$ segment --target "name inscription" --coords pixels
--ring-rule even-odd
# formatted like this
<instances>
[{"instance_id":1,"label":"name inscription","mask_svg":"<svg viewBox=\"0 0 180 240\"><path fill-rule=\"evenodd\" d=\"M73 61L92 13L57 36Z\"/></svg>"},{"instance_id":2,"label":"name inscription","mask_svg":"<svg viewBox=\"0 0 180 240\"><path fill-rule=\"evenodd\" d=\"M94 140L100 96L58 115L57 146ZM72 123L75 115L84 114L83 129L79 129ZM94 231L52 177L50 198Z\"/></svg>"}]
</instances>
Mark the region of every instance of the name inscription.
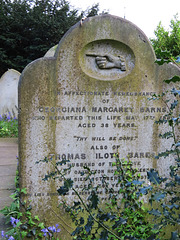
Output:
<instances>
[{"instance_id":1,"label":"name inscription","mask_svg":"<svg viewBox=\"0 0 180 240\"><path fill-rule=\"evenodd\" d=\"M71 162L66 166L72 167L68 174L72 178L77 189L83 189L85 185L84 179L81 175L84 166L88 166L93 170L97 171L96 176L94 179L95 184L101 184L102 177L107 175L107 181L110 181L110 184L114 184L114 171L112 167L113 160L115 162L114 154L120 152L120 157L124 157L128 156L141 175L141 179L147 180L146 172L151 168L156 166L154 158L157 153L156 148L151 146L152 140L151 134L146 134L150 131L153 131L154 123L160 116L167 112L166 106L154 106L147 98L153 96L156 92L109 92L63 91L65 92L57 91L56 94L59 99L57 102L61 102L61 106L38 106L31 119L37 121L56 122L56 132L60 132L62 136L56 135L56 144L57 152L49 153L48 158L53 161L69 160ZM29 193L35 196L56 196L56 193ZM60 179L59 184L63 184L63 179ZM79 195L87 195L82 191ZM60 100L62 96L64 100L62 103ZM78 100L82 98L82 103ZM100 193L104 197L104 193Z\"/></svg>"}]
</instances>

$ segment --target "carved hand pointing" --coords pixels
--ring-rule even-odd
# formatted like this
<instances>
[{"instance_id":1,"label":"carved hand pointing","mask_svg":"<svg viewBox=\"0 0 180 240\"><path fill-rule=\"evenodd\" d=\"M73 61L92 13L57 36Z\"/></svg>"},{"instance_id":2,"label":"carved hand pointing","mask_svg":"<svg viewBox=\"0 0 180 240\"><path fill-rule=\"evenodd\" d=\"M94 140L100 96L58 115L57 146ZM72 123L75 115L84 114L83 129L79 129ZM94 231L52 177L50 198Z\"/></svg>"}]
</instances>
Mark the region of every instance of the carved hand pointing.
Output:
<instances>
[{"instance_id":1,"label":"carved hand pointing","mask_svg":"<svg viewBox=\"0 0 180 240\"><path fill-rule=\"evenodd\" d=\"M105 55L87 54L87 56L94 56L95 58L96 63L100 69L105 69L118 68L122 70L122 71L126 71L126 67L124 58L120 56L117 57L109 54Z\"/></svg>"}]
</instances>

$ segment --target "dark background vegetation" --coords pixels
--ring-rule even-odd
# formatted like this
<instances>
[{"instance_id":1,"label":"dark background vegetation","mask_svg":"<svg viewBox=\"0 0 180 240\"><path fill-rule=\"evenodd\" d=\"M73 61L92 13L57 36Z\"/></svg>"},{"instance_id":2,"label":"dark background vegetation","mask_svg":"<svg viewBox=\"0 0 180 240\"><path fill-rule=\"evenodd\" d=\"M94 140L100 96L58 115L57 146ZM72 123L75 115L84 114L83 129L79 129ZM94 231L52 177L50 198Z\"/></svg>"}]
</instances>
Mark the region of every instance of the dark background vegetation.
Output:
<instances>
[{"instance_id":1,"label":"dark background vegetation","mask_svg":"<svg viewBox=\"0 0 180 240\"><path fill-rule=\"evenodd\" d=\"M36 59L43 56L47 51L50 48L58 43L66 31L83 17L87 17L97 15L99 10L98 4L94 5L90 8L83 12L79 13L78 10L70 8L70 4L64 0L59 1L45 0L14 0L12 3L11 0L0 0L0 76L9 68L13 68L21 72L27 64Z\"/></svg>"}]
</instances>

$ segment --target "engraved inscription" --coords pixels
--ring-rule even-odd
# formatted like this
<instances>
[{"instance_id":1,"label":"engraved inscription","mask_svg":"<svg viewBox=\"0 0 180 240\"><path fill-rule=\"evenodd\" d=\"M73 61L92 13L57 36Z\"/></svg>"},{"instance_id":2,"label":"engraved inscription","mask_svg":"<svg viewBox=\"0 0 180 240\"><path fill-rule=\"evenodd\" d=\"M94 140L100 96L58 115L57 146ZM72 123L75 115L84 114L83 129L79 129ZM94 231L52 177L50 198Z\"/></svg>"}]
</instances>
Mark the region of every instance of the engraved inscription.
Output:
<instances>
[{"instance_id":1,"label":"engraved inscription","mask_svg":"<svg viewBox=\"0 0 180 240\"><path fill-rule=\"evenodd\" d=\"M142 141L145 135L143 129L148 124L152 129L154 120L167 111L166 106L156 106L152 103L146 106L147 97L153 95L155 92L116 92L112 91L98 92L90 92L82 90L75 92L57 90L57 97L62 96L67 99L63 104L54 106L42 105L36 107L38 116L34 116L33 119L38 121L47 119L51 122L56 121L56 125L62 133L63 129L71 126L73 134L70 131L66 145L63 142L63 148L58 146L55 152L49 152L48 158L54 162L66 160L70 161L66 167L73 167L67 173L73 180L76 188L80 190L84 188L86 183L81 175L84 165L94 170L98 171L93 181L100 186L102 177L107 176L107 180L110 184L114 184L114 170L112 166L114 159L114 154L118 152L123 156L128 156L138 170L141 174L141 179L147 181L146 171L153 166L153 159L156 154L153 150L149 151L148 147L142 145ZM76 99L77 102L85 95L84 103L80 106L71 99ZM92 96L96 100L91 104L86 104L85 100L89 100ZM106 197L104 191L100 193L102 199ZM59 179L58 186L63 184L63 179ZM141 99L138 105L134 104L136 99ZM133 145L137 145L137 150L132 151ZM87 192L80 191L80 195L87 195ZM57 196L53 193L45 193L51 196ZM128 98L133 100L129 105ZM62 141L56 135L58 142ZM70 192L69 197L74 193ZM70 100L72 101L70 105Z\"/></svg>"}]
</instances>

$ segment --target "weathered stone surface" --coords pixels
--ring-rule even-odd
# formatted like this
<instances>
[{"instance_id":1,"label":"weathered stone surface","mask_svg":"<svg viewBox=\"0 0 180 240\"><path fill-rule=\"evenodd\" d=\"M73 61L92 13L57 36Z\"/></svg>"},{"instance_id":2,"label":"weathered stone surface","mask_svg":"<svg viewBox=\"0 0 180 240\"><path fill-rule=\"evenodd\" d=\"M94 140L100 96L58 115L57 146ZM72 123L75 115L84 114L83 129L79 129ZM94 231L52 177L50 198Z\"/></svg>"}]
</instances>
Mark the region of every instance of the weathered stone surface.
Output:
<instances>
[{"instance_id":1,"label":"weathered stone surface","mask_svg":"<svg viewBox=\"0 0 180 240\"><path fill-rule=\"evenodd\" d=\"M11 113L12 115L17 117L18 111L18 85L20 74L19 72L13 69L9 69L6 73L4 73L0 80L0 115L7 114Z\"/></svg>"},{"instance_id":2,"label":"weathered stone surface","mask_svg":"<svg viewBox=\"0 0 180 240\"><path fill-rule=\"evenodd\" d=\"M48 50L44 56L45 57L54 57L54 55L58 45L56 45L54 46Z\"/></svg>"},{"instance_id":3,"label":"weathered stone surface","mask_svg":"<svg viewBox=\"0 0 180 240\"><path fill-rule=\"evenodd\" d=\"M129 156L132 161L142 174L142 178L146 180L146 170L153 167L165 175L171 163L170 159L155 160L154 156L169 144L159 139L160 127L153 122L168 110L160 103L150 102L146 99L156 93L160 93L165 87L162 81L180 73L177 67L171 64L159 66L154 63L155 55L149 40L139 28L127 20L109 15L104 15L86 19L82 24L78 23L68 31L59 44L54 57L38 59L26 67L21 76L19 87L19 105L20 109L19 122L19 143L21 186L26 187L33 207L33 211L39 213L49 224L57 222L61 224L63 239L71 239L69 233L73 230L68 226L72 224L62 209L57 209L57 205L61 202L61 198L57 196L56 191L57 185L61 186L62 182L43 182L42 179L47 171L53 169L47 165L35 165L36 161L48 156L55 162L67 158L76 166L72 169L70 177L74 180L75 186L79 191L82 197L88 196L80 192L83 185L83 179L78 172L83 164L99 171L96 182L100 184L100 178L104 173L109 176L110 181L115 182L111 170L111 165L113 161L113 153L119 151L121 157ZM75 200L72 192L67 198L69 202ZM55 217L58 213L60 218Z\"/></svg>"}]
</instances>

